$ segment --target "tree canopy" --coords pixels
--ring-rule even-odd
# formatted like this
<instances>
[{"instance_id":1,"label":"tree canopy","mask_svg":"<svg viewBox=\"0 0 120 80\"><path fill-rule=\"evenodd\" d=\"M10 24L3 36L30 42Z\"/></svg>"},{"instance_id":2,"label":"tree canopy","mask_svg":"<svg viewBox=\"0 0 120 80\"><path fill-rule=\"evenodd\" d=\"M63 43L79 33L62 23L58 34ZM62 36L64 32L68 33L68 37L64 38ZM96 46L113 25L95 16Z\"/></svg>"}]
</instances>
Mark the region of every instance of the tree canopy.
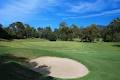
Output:
<instances>
[{"instance_id":1,"label":"tree canopy","mask_svg":"<svg viewBox=\"0 0 120 80\"><path fill-rule=\"evenodd\" d=\"M113 20L106 26L103 25L101 28L101 26L96 24L92 24L87 27L82 28L75 24L73 24L70 26L69 27L65 21L64 23L64 21L59 24L59 28L57 28L53 30L52 29L50 26L47 26L43 28L42 27L38 27L37 29L33 27L28 24L25 24L21 22L15 22L9 25L8 27L4 28L2 24L0 24L0 38L8 39L10 38L14 39L18 39L35 38L40 38L47 39L51 41L56 41L57 39L65 41L71 41L75 39L73 38L78 38L81 40L79 41L86 42L94 42L96 40L103 39L103 41L107 41L107 42L109 41L116 42L120 41L120 18L117 18Z\"/></svg>"}]
</instances>

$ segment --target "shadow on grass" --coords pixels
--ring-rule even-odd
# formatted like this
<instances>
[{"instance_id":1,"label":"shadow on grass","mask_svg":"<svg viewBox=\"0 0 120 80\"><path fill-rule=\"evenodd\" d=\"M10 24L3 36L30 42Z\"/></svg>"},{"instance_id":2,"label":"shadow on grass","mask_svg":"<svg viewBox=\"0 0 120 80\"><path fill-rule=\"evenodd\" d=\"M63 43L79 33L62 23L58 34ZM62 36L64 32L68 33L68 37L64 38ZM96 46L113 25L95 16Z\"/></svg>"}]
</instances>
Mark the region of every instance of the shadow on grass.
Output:
<instances>
[{"instance_id":1,"label":"shadow on grass","mask_svg":"<svg viewBox=\"0 0 120 80\"><path fill-rule=\"evenodd\" d=\"M24 57L17 57L11 54L3 54L1 55L0 56L0 62L1 64L4 63L12 61L24 63L27 63L28 61L28 59Z\"/></svg>"},{"instance_id":2,"label":"shadow on grass","mask_svg":"<svg viewBox=\"0 0 120 80\"><path fill-rule=\"evenodd\" d=\"M13 41L13 39L4 39L0 38L0 41L9 42Z\"/></svg>"},{"instance_id":3,"label":"shadow on grass","mask_svg":"<svg viewBox=\"0 0 120 80\"><path fill-rule=\"evenodd\" d=\"M34 70L35 72L37 72L45 76L47 76L50 74L50 67L47 66L45 65L37 66L37 63L36 62L31 62L31 63L29 63L29 66L31 69ZM37 66L37 67L36 66Z\"/></svg>"},{"instance_id":4,"label":"shadow on grass","mask_svg":"<svg viewBox=\"0 0 120 80\"><path fill-rule=\"evenodd\" d=\"M40 66L37 68L34 67L38 64L36 63L29 63L27 58L21 57L17 57L13 55L9 54L2 54L4 55L0 55L0 79L3 80L56 80L52 77L48 76L49 72L50 73L47 67L48 66ZM47 73L45 74L41 74L37 72L38 70L39 70L41 69L45 72ZM26 64L30 66L31 68L28 68L30 67L23 65ZM32 66L35 70L30 69L32 68ZM35 71L36 69L37 71Z\"/></svg>"},{"instance_id":5,"label":"shadow on grass","mask_svg":"<svg viewBox=\"0 0 120 80\"><path fill-rule=\"evenodd\" d=\"M0 48L4 47L8 47L9 46L0 45Z\"/></svg>"},{"instance_id":6,"label":"shadow on grass","mask_svg":"<svg viewBox=\"0 0 120 80\"><path fill-rule=\"evenodd\" d=\"M115 44L117 45L111 45L115 47L120 47L120 44Z\"/></svg>"}]
</instances>

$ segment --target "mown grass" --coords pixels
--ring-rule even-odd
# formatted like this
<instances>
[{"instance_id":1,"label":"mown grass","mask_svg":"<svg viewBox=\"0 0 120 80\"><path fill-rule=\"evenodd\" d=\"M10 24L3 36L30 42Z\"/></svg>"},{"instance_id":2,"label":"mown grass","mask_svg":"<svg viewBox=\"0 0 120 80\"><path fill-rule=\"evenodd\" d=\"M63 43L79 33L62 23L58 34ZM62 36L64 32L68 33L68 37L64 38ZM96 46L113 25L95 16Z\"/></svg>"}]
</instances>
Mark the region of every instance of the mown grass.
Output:
<instances>
[{"instance_id":1,"label":"mown grass","mask_svg":"<svg viewBox=\"0 0 120 80\"><path fill-rule=\"evenodd\" d=\"M68 42L62 41L52 42L44 40L36 39L28 39L26 40L16 40L8 42L2 41L0 41L0 54L4 54L6 53L13 54L17 56L26 57L30 59L42 56L53 56L64 57L74 59L81 62L82 63L87 66L90 71L90 73L86 76L82 78L74 79L72 80L120 80L120 47L120 43L107 43L103 42L93 43L88 43L76 42L66 41Z\"/></svg>"}]
</instances>

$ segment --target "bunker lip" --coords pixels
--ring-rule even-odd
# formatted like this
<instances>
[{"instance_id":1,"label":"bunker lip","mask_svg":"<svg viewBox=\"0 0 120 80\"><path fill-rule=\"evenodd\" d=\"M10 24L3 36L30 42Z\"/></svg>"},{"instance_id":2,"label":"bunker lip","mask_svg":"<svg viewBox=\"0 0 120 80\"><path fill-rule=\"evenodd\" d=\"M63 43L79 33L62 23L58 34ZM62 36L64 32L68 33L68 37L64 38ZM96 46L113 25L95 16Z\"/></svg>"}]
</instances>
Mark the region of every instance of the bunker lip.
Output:
<instances>
[{"instance_id":1,"label":"bunker lip","mask_svg":"<svg viewBox=\"0 0 120 80\"><path fill-rule=\"evenodd\" d=\"M84 65L79 62L72 59L66 58L55 57L45 56L46 57L41 57L34 59L31 60L30 63L34 63L34 62L38 64L34 67L38 68L40 66L45 65L49 67L50 67L50 72L49 76L55 77L58 78L66 79L79 78L84 76L88 74L89 72L89 71ZM37 72L39 72L38 70Z\"/></svg>"}]
</instances>

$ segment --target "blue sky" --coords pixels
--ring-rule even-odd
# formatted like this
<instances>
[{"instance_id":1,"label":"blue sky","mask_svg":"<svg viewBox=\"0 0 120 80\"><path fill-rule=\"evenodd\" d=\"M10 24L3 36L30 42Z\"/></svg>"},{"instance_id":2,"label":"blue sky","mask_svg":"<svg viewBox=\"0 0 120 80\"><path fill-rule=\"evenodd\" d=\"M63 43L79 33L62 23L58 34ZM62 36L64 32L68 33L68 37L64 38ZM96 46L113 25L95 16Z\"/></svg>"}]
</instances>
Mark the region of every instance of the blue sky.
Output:
<instances>
[{"instance_id":1,"label":"blue sky","mask_svg":"<svg viewBox=\"0 0 120 80\"><path fill-rule=\"evenodd\" d=\"M84 26L89 25L93 23L100 24L100 25L104 25L108 24L111 20L117 17L120 17L120 0L0 0L0 23L7 26L8 25L13 22L20 21L24 22L25 23L29 24L35 27L52 26L52 28L54 28L58 27L60 22L63 21L67 22L68 24L69 25L73 23L74 23L80 26Z\"/></svg>"}]
</instances>

